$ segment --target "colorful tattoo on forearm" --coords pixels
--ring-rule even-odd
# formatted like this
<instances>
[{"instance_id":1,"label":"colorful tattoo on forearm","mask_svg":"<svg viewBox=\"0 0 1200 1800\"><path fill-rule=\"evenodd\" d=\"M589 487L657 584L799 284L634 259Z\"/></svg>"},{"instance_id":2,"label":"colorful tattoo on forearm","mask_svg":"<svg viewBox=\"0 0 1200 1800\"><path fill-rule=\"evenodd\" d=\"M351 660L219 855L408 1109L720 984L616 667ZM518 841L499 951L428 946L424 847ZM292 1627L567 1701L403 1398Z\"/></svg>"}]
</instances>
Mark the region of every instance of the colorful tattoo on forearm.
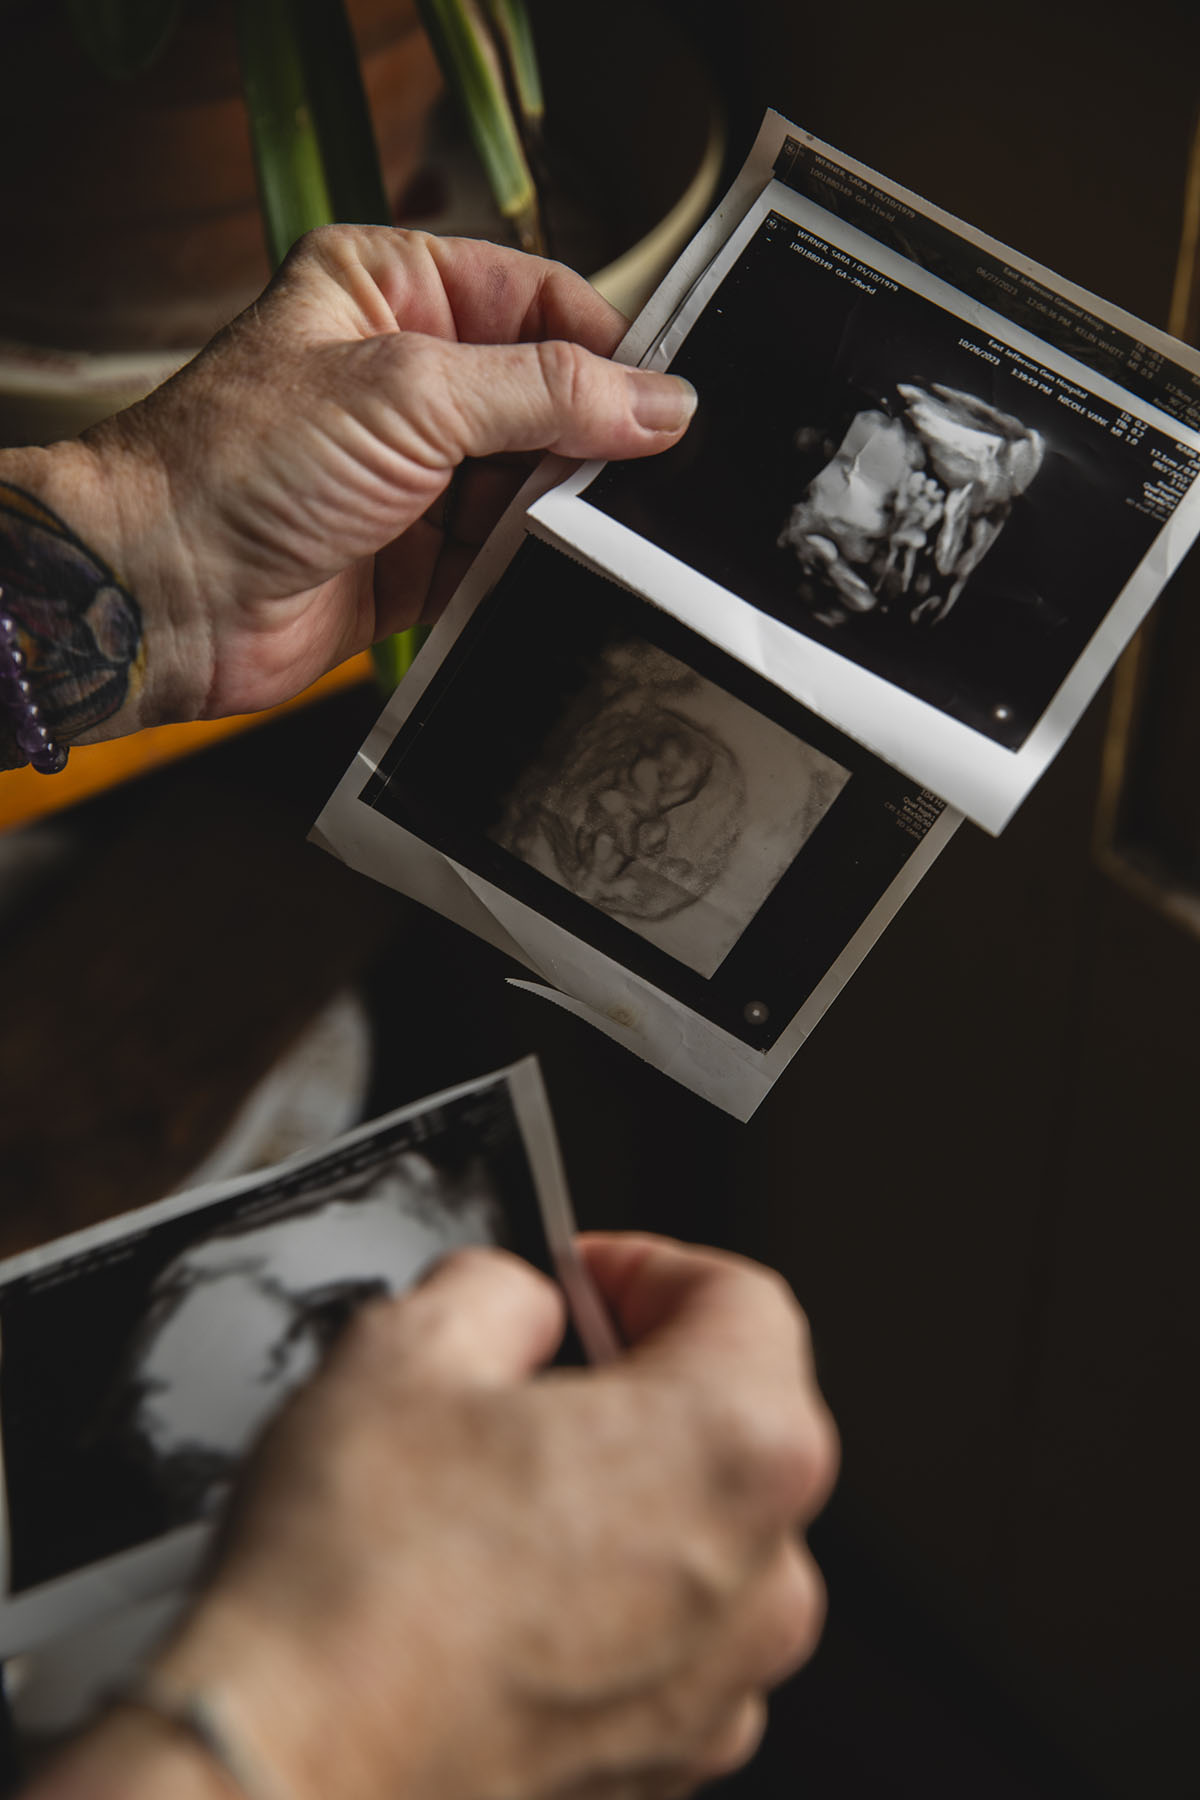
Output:
<instances>
[{"instance_id":1,"label":"colorful tattoo on forearm","mask_svg":"<svg viewBox=\"0 0 1200 1800\"><path fill-rule=\"evenodd\" d=\"M69 742L116 714L140 685L144 661L140 608L105 564L78 539L60 519L29 493L0 481L0 606L15 622L42 721L57 742ZM0 715L0 768L18 768L25 760Z\"/></svg>"}]
</instances>

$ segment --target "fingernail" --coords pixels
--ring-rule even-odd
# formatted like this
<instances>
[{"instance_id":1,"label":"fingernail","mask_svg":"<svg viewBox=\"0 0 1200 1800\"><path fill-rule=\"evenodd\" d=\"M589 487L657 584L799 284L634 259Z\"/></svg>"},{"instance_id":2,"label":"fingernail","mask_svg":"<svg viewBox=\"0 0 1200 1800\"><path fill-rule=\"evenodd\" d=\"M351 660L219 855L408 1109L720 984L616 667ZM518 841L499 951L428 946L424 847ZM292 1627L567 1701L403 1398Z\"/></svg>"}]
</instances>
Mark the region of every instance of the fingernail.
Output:
<instances>
[{"instance_id":1,"label":"fingernail","mask_svg":"<svg viewBox=\"0 0 1200 1800\"><path fill-rule=\"evenodd\" d=\"M631 389L631 409L638 425L647 430L677 433L688 423L696 409L698 396L690 381L676 376L638 370L628 372Z\"/></svg>"}]
</instances>

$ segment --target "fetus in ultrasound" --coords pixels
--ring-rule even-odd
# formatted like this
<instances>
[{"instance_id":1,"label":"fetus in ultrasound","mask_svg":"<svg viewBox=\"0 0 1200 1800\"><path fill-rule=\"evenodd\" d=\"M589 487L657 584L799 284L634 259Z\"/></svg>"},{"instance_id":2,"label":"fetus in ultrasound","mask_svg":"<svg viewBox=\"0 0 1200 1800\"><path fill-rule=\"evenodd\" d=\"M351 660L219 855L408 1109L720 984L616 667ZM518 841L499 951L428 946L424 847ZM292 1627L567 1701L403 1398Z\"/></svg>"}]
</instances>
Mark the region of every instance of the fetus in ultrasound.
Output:
<instances>
[{"instance_id":1,"label":"fetus in ultrasound","mask_svg":"<svg viewBox=\"0 0 1200 1800\"><path fill-rule=\"evenodd\" d=\"M949 616L968 580L1000 536L1015 500L1031 486L1042 464L1045 447L1041 434L973 395L947 386L899 383L896 390L901 404L896 410L869 409L858 412L839 443L824 445L829 459L791 511L778 543L794 551L800 569L800 595L821 623L835 627L854 615L892 612L914 623L936 624ZM820 434L805 430L796 439L802 449L814 449Z\"/></svg>"},{"instance_id":2,"label":"fetus in ultrasound","mask_svg":"<svg viewBox=\"0 0 1200 1800\"><path fill-rule=\"evenodd\" d=\"M667 654L645 644L607 649L591 682L574 700L538 757L508 797L503 816L491 836L516 856L608 914L627 920L666 920L706 895L725 869L741 832L746 790L737 760L712 724L695 716L694 694L707 686Z\"/></svg>"}]
</instances>

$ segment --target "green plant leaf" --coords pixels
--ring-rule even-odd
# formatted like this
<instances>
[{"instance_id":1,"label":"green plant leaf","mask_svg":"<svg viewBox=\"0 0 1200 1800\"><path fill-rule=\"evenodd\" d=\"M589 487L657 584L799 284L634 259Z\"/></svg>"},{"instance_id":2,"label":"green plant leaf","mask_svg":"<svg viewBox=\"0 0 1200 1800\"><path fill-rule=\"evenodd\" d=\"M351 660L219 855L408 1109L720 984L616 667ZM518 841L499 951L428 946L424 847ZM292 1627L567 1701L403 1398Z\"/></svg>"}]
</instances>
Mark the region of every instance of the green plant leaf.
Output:
<instances>
[{"instance_id":1,"label":"green plant leaf","mask_svg":"<svg viewBox=\"0 0 1200 1800\"><path fill-rule=\"evenodd\" d=\"M358 49L343 0L292 0L291 10L335 218L340 222L391 224L392 214L383 179L378 149L363 82Z\"/></svg>"},{"instance_id":2,"label":"green plant leaf","mask_svg":"<svg viewBox=\"0 0 1200 1800\"><path fill-rule=\"evenodd\" d=\"M397 686L412 665L418 650L428 635L429 627L416 626L381 640L372 647L371 654L377 680L385 691L390 692Z\"/></svg>"},{"instance_id":3,"label":"green plant leaf","mask_svg":"<svg viewBox=\"0 0 1200 1800\"><path fill-rule=\"evenodd\" d=\"M296 239L313 226L330 222L335 217L295 25L293 0L236 0L235 13L239 58L252 142L260 204L269 259L277 267Z\"/></svg>"},{"instance_id":4,"label":"green plant leaf","mask_svg":"<svg viewBox=\"0 0 1200 1800\"><path fill-rule=\"evenodd\" d=\"M391 217L353 36L342 0L236 0L238 46L268 248L272 263L277 264L298 237L315 226L332 222L389 224Z\"/></svg>"},{"instance_id":5,"label":"green plant leaf","mask_svg":"<svg viewBox=\"0 0 1200 1800\"><path fill-rule=\"evenodd\" d=\"M67 0L67 11L73 31L83 49L103 73L117 79L129 79L147 70L164 48L177 22L181 8L181 0Z\"/></svg>"},{"instance_id":6,"label":"green plant leaf","mask_svg":"<svg viewBox=\"0 0 1200 1800\"><path fill-rule=\"evenodd\" d=\"M502 216L508 221L523 249L541 251L543 240L537 192L508 96L503 63L477 0L417 0L418 10L450 88L458 100Z\"/></svg>"},{"instance_id":7,"label":"green plant leaf","mask_svg":"<svg viewBox=\"0 0 1200 1800\"><path fill-rule=\"evenodd\" d=\"M333 222L390 224L391 218L353 35L341 0L235 0L239 54L268 253L275 267L305 230ZM372 650L377 680L390 691L410 666L424 633L416 630L393 635Z\"/></svg>"},{"instance_id":8,"label":"green plant leaf","mask_svg":"<svg viewBox=\"0 0 1200 1800\"><path fill-rule=\"evenodd\" d=\"M502 48L526 144L540 141L545 112L544 96L534 36L525 0L485 0L488 15L497 41Z\"/></svg>"}]
</instances>

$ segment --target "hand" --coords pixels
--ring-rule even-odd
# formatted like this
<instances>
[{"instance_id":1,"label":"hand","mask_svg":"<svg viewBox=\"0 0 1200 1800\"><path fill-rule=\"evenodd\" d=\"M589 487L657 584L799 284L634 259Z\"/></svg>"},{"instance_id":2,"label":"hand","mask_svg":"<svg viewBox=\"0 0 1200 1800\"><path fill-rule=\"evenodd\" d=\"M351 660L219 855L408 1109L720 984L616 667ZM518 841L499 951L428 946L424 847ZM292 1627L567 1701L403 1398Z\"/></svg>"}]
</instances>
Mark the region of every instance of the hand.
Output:
<instances>
[{"instance_id":1,"label":"hand","mask_svg":"<svg viewBox=\"0 0 1200 1800\"><path fill-rule=\"evenodd\" d=\"M78 496L95 488L73 464L62 514L135 596L146 626L146 674L136 712L87 735L103 736L166 718L210 717L268 706L301 690L325 670L379 638L437 614L533 458L511 455L552 449L570 457L645 456L678 441L695 404L691 389L673 377L629 370L607 361L626 323L583 279L560 266L484 243L381 228L337 226L311 233L295 248L264 295L183 371L144 401L84 435L100 477L98 537L78 515ZM452 475L456 476L449 518L443 509Z\"/></svg>"},{"instance_id":2,"label":"hand","mask_svg":"<svg viewBox=\"0 0 1200 1800\"><path fill-rule=\"evenodd\" d=\"M633 1348L605 1369L531 1376L553 1352L563 1323L555 1289L503 1252L460 1252L411 1295L369 1305L351 1325L323 1371L268 1434L212 1587L156 1672L167 1685L215 1693L238 1738L296 1800L539 1800L676 1795L743 1762L758 1743L765 1692L811 1653L823 1615L823 1586L797 1532L826 1499L837 1461L833 1429L814 1384L804 1321L779 1278L740 1259L642 1236L582 1239L586 1261Z\"/></svg>"}]
</instances>

